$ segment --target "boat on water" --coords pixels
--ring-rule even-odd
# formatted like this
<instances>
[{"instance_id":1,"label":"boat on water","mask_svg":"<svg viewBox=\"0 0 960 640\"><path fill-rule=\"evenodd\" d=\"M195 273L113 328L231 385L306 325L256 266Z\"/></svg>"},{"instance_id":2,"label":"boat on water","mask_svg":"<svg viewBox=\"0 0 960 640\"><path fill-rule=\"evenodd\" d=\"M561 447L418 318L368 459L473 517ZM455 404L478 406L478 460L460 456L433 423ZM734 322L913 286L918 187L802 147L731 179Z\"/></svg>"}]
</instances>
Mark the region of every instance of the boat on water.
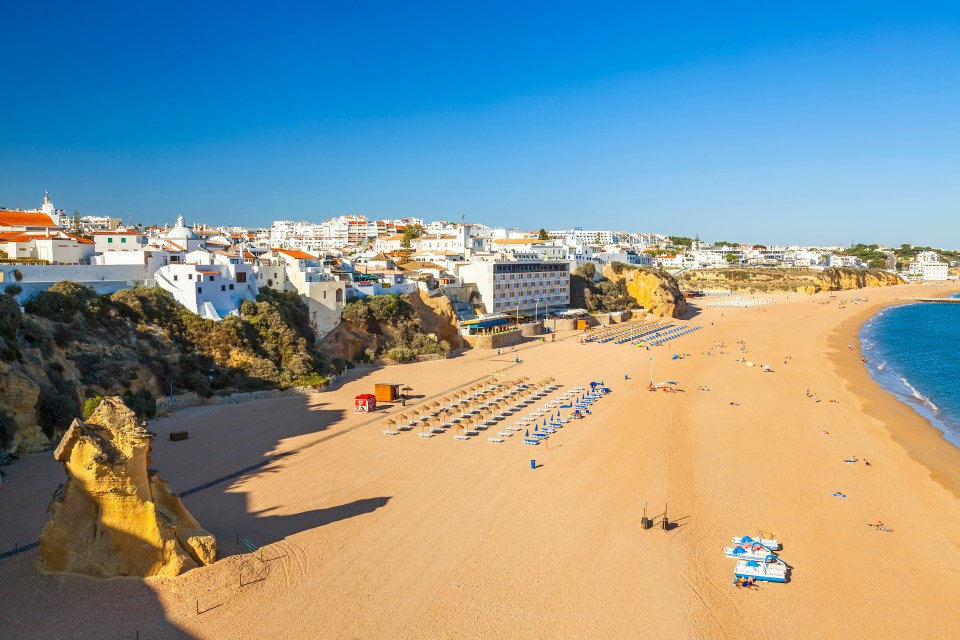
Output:
<instances>
[{"instance_id":1,"label":"boat on water","mask_svg":"<svg viewBox=\"0 0 960 640\"><path fill-rule=\"evenodd\" d=\"M735 577L747 579L752 578L757 581L765 581L782 583L786 582L789 568L783 560L773 554L769 554L762 561L754 560L741 560L737 562L734 572Z\"/></svg>"}]
</instances>

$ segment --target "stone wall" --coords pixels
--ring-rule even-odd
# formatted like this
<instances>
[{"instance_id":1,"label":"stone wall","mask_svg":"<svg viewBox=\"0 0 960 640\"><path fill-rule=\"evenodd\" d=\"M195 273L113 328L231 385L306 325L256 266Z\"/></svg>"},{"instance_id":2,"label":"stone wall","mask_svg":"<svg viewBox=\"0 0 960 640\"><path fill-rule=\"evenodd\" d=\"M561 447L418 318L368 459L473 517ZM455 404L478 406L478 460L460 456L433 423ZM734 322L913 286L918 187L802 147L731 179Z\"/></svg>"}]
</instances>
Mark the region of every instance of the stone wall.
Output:
<instances>
[{"instance_id":1,"label":"stone wall","mask_svg":"<svg viewBox=\"0 0 960 640\"><path fill-rule=\"evenodd\" d=\"M463 336L465 340L472 348L483 349L496 349L514 346L521 343L523 338L521 331L515 330L505 332L486 335Z\"/></svg>"}]
</instances>

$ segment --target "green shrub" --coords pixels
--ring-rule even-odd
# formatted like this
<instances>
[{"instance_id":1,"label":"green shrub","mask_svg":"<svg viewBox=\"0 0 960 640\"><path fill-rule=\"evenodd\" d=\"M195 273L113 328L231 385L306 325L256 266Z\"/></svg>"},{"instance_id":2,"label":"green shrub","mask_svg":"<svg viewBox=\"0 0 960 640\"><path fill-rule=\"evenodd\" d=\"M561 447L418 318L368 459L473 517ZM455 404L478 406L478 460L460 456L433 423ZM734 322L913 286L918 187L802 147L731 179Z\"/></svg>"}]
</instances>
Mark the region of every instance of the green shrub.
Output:
<instances>
[{"instance_id":1,"label":"green shrub","mask_svg":"<svg viewBox=\"0 0 960 640\"><path fill-rule=\"evenodd\" d=\"M4 411L0 411L0 451L4 451L11 446L17 429L17 425L12 415Z\"/></svg>"},{"instance_id":2,"label":"green shrub","mask_svg":"<svg viewBox=\"0 0 960 640\"><path fill-rule=\"evenodd\" d=\"M12 339L14 339L22 323L22 317L19 306L13 298L9 296L0 296L0 335Z\"/></svg>"},{"instance_id":3,"label":"green shrub","mask_svg":"<svg viewBox=\"0 0 960 640\"><path fill-rule=\"evenodd\" d=\"M126 405L137 414L138 418L153 418L156 414L156 398L148 391L143 389L134 393L125 394L123 398Z\"/></svg>"},{"instance_id":4,"label":"green shrub","mask_svg":"<svg viewBox=\"0 0 960 640\"><path fill-rule=\"evenodd\" d=\"M95 396L90 398L85 401L83 409L83 416L84 420L89 419L96 409L103 401L103 396Z\"/></svg>"},{"instance_id":5,"label":"green shrub","mask_svg":"<svg viewBox=\"0 0 960 640\"><path fill-rule=\"evenodd\" d=\"M18 296L23 291L22 287L16 284L10 284L4 288L4 293L9 296L14 297Z\"/></svg>"}]
</instances>

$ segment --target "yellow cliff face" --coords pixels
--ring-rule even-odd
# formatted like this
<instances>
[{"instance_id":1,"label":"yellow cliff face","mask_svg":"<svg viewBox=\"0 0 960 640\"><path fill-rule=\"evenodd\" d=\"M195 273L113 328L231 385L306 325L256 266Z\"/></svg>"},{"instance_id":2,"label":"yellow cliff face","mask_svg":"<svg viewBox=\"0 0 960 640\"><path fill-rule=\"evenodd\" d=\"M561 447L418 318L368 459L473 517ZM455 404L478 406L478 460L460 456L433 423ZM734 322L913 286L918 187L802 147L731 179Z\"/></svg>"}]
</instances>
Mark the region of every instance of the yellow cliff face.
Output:
<instances>
[{"instance_id":1,"label":"yellow cliff face","mask_svg":"<svg viewBox=\"0 0 960 640\"><path fill-rule=\"evenodd\" d=\"M164 482L148 469L153 435L137 423L135 414L127 408L119 397L105 398L87 422L75 420L53 454L64 465L68 478L54 496L50 508L52 516L40 535L41 569L45 571L78 573L95 577L176 575L195 567L212 563L216 558L216 539L201 527Z\"/></svg>"},{"instance_id":2,"label":"yellow cliff face","mask_svg":"<svg viewBox=\"0 0 960 640\"><path fill-rule=\"evenodd\" d=\"M638 305L648 309L651 314L661 317L665 316L679 318L683 316L687 309L685 300L682 296L676 281L670 276L656 272L643 270L638 268L625 267L618 273L610 264L604 267L602 275L606 278L615 282L621 278L625 280L628 294L637 301Z\"/></svg>"},{"instance_id":3,"label":"yellow cliff face","mask_svg":"<svg viewBox=\"0 0 960 640\"><path fill-rule=\"evenodd\" d=\"M856 289L868 287L880 287L891 286L906 283L899 276L885 271L874 269L865 270L861 269L830 268L822 270L814 285L802 288L804 293L815 293L819 291L838 291Z\"/></svg>"},{"instance_id":4,"label":"yellow cliff face","mask_svg":"<svg viewBox=\"0 0 960 640\"><path fill-rule=\"evenodd\" d=\"M0 363L0 409L10 415L16 424L16 429L7 449L11 452L22 453L38 453L49 444L49 440L42 431L37 422L37 418L40 389L36 383L24 375L16 372L4 364Z\"/></svg>"}]
</instances>

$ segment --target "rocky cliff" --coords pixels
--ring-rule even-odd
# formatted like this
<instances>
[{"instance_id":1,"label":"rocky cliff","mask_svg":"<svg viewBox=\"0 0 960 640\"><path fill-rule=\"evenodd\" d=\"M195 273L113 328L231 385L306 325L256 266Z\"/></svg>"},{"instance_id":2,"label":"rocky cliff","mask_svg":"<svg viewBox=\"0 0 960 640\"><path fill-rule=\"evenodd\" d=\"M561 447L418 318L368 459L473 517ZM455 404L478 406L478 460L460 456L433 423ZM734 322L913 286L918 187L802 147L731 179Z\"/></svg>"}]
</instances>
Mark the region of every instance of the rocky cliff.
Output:
<instances>
[{"instance_id":1,"label":"rocky cliff","mask_svg":"<svg viewBox=\"0 0 960 640\"><path fill-rule=\"evenodd\" d=\"M606 265L602 273L603 277L615 282L620 279L625 279L627 292L639 305L647 309L654 315L680 318L687 311L687 306L676 281L673 277L665 273L616 263L616 265Z\"/></svg>"},{"instance_id":2,"label":"rocky cliff","mask_svg":"<svg viewBox=\"0 0 960 640\"><path fill-rule=\"evenodd\" d=\"M684 272L679 279L681 286L692 289L722 289L740 292L786 292L815 293L821 291L835 291L877 286L891 286L905 282L897 275L877 269L828 268L823 270L805 269L752 268L750 269L703 269Z\"/></svg>"},{"instance_id":3,"label":"rocky cliff","mask_svg":"<svg viewBox=\"0 0 960 640\"><path fill-rule=\"evenodd\" d=\"M67 471L67 482L58 489L50 505L51 517L40 536L41 569L45 571L77 573L95 577L176 575L198 566L212 563L216 558L216 539L204 530L162 480L149 468L153 434L138 424L136 416L117 396L104 400L86 422L75 420L63 437L54 454Z\"/></svg>"},{"instance_id":4,"label":"rocky cliff","mask_svg":"<svg viewBox=\"0 0 960 640\"><path fill-rule=\"evenodd\" d=\"M821 291L838 291L856 289L868 287L882 287L905 284L904 280L897 275L878 269L827 268L822 271L816 279L815 284L798 287L797 292L812 294Z\"/></svg>"},{"instance_id":5,"label":"rocky cliff","mask_svg":"<svg viewBox=\"0 0 960 640\"><path fill-rule=\"evenodd\" d=\"M445 295L432 298L420 290L411 294L378 296L351 301L344 310L342 322L320 342L320 350L332 358L355 362L378 360L389 363L408 362L427 356L442 356L462 346L454 309Z\"/></svg>"}]
</instances>

